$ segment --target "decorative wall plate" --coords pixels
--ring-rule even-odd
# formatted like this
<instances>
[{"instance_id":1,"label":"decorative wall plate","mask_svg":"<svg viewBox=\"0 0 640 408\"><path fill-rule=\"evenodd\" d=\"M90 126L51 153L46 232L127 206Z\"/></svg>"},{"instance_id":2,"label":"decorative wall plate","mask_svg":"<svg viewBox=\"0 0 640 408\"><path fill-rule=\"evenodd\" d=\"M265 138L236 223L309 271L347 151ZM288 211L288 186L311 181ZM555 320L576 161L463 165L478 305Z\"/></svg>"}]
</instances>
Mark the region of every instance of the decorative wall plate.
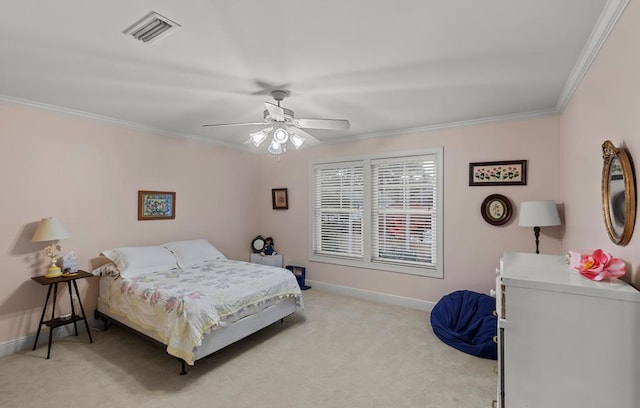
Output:
<instances>
[{"instance_id":1,"label":"decorative wall plate","mask_svg":"<svg viewBox=\"0 0 640 408\"><path fill-rule=\"evenodd\" d=\"M480 209L483 219L488 223L496 226L505 224L510 220L512 213L512 206L510 200L505 196L498 194L492 194L485 198Z\"/></svg>"}]
</instances>

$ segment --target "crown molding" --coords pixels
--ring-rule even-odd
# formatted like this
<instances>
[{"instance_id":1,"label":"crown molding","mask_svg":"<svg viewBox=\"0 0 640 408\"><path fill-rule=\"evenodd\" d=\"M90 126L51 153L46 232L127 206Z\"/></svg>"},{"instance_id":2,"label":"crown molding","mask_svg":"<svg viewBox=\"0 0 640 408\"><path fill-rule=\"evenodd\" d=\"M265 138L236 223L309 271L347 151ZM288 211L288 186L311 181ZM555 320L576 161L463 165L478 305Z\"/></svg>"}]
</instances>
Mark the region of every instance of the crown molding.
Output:
<instances>
[{"instance_id":1,"label":"crown molding","mask_svg":"<svg viewBox=\"0 0 640 408\"><path fill-rule=\"evenodd\" d=\"M477 126L489 124L538 118L558 115L560 113L554 108L535 111L482 118L436 124L422 127L408 128L389 131L365 134L341 138L334 138L322 142L323 144L338 143L342 143L350 141L366 139L389 136L396 136L430 132L433 131L446 129Z\"/></svg>"},{"instance_id":2,"label":"crown molding","mask_svg":"<svg viewBox=\"0 0 640 408\"><path fill-rule=\"evenodd\" d=\"M185 138L201 142L232 148L237 147L204 137L195 135L175 132L149 126L138 123L126 121L114 118L50 104L0 94L0 102L14 106L23 107L52 112L68 116L85 119L129 129L142 132L177 138Z\"/></svg>"},{"instance_id":3,"label":"crown molding","mask_svg":"<svg viewBox=\"0 0 640 408\"><path fill-rule=\"evenodd\" d=\"M571 99L577 88L586 74L595 58L606 41L611 31L618 21L630 0L608 0L598 20L569 77L561 93L556 105L556 111L561 115Z\"/></svg>"}]
</instances>

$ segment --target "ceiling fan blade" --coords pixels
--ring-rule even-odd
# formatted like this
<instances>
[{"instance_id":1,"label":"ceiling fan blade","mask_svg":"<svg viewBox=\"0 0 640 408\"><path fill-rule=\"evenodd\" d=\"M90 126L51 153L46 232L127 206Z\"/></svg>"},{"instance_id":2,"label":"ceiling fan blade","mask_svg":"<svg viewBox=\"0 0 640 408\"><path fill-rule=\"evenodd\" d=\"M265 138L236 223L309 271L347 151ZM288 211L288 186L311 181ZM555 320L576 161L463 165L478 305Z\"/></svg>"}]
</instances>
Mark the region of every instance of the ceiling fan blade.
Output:
<instances>
[{"instance_id":1,"label":"ceiling fan blade","mask_svg":"<svg viewBox=\"0 0 640 408\"><path fill-rule=\"evenodd\" d=\"M264 80L257 79L253 81L261 90L252 93L252 95L271 95L272 91L277 90L286 89L290 86L287 84L275 85Z\"/></svg>"},{"instance_id":2,"label":"ceiling fan blade","mask_svg":"<svg viewBox=\"0 0 640 408\"><path fill-rule=\"evenodd\" d=\"M222 127L243 126L248 126L265 125L265 122L246 122L244 123L237 123L217 124L205 124L201 126L203 127Z\"/></svg>"},{"instance_id":3,"label":"ceiling fan blade","mask_svg":"<svg viewBox=\"0 0 640 408\"><path fill-rule=\"evenodd\" d=\"M320 129L337 130L345 130L350 128L350 124L348 120L336 119L296 119L295 121L298 126L302 128Z\"/></svg>"},{"instance_id":4,"label":"ceiling fan blade","mask_svg":"<svg viewBox=\"0 0 640 408\"><path fill-rule=\"evenodd\" d=\"M289 126L286 130L290 133L296 134L301 137L305 139L305 143L306 143L311 146L314 146L320 144L320 142L318 139L301 129L293 126Z\"/></svg>"},{"instance_id":5,"label":"ceiling fan blade","mask_svg":"<svg viewBox=\"0 0 640 408\"><path fill-rule=\"evenodd\" d=\"M272 119L276 120L277 121L284 121L285 119L284 112L285 114L284 108L283 108L279 106L268 102L264 102L267 110Z\"/></svg>"}]
</instances>

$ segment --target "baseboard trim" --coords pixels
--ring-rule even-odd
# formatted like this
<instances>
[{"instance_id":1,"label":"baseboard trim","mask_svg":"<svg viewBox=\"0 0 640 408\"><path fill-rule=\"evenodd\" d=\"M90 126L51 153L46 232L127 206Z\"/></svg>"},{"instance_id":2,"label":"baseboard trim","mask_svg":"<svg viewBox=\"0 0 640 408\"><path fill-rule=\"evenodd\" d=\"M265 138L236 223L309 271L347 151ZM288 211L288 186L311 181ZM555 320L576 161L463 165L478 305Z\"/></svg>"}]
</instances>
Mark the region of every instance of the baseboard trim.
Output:
<instances>
[{"instance_id":1,"label":"baseboard trim","mask_svg":"<svg viewBox=\"0 0 640 408\"><path fill-rule=\"evenodd\" d=\"M24 350L32 348L35 340L36 335L35 333L28 336L5 342L0 345L0 357L12 354ZM68 325L56 328L53 334L53 343L57 339L69 336L75 335L72 323ZM39 337L37 347L48 344L49 329L43 328ZM96 328L103 325L103 323L96 319L87 319L91 329ZM77 326L78 328L78 335L81 336L86 332L83 321L79 321Z\"/></svg>"},{"instance_id":2,"label":"baseboard trim","mask_svg":"<svg viewBox=\"0 0 640 408\"><path fill-rule=\"evenodd\" d=\"M305 282L314 289L331 293L355 298L398 306L421 311L430 312L435 305L435 302L426 301L405 297L360 289L316 281L308 280Z\"/></svg>"}]
</instances>

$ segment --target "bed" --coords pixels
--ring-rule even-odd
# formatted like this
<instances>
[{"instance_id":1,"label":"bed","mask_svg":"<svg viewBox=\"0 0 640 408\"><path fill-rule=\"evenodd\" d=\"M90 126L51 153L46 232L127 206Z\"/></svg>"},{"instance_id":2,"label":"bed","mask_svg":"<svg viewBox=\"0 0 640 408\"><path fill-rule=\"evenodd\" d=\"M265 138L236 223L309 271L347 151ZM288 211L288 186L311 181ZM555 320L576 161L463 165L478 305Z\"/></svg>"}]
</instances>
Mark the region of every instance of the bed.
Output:
<instances>
[{"instance_id":1,"label":"bed","mask_svg":"<svg viewBox=\"0 0 640 408\"><path fill-rule=\"evenodd\" d=\"M304 308L301 290L294 275L286 269L228 259L206 240L189 240L166 243L158 246L116 248L101 252L106 262L92 272L100 278L96 316L108 322L114 321L163 345L169 354L179 359L182 365L181 375L186 374L186 367L220 349Z\"/></svg>"}]
</instances>

